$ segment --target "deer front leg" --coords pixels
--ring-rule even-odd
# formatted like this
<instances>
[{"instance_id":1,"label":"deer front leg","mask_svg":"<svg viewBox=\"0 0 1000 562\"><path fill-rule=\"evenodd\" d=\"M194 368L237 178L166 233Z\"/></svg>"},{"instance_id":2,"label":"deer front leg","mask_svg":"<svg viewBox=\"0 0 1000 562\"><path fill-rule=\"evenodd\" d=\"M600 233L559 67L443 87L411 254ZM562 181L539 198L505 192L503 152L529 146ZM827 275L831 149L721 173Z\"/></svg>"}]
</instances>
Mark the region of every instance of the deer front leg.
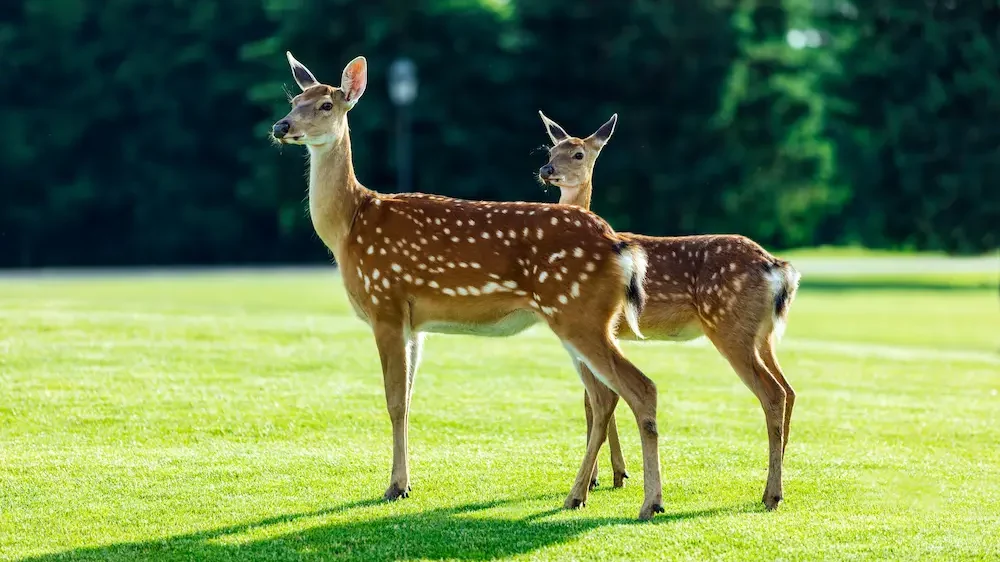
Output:
<instances>
[{"instance_id":1,"label":"deer front leg","mask_svg":"<svg viewBox=\"0 0 1000 562\"><path fill-rule=\"evenodd\" d=\"M595 485L596 461L599 450L606 438L609 418L618 400L618 395L594 377L590 370L585 368L580 368L579 373L582 381L586 387L585 404L588 414L588 435L586 452L579 473L572 489L564 504L564 508L571 509L584 506L590 489Z\"/></svg>"},{"instance_id":2,"label":"deer front leg","mask_svg":"<svg viewBox=\"0 0 1000 562\"><path fill-rule=\"evenodd\" d=\"M589 443L590 437L592 433L593 425L593 410L591 406L589 395L585 388L584 395L584 400L586 424L587 428L586 433L586 443ZM594 489L599 485L598 481L599 463L595 462L589 486L590 490ZM577 363L578 373L582 367L581 363ZM580 374L581 378L584 376L581 372Z\"/></svg>"},{"instance_id":3,"label":"deer front leg","mask_svg":"<svg viewBox=\"0 0 1000 562\"><path fill-rule=\"evenodd\" d=\"M620 488L624 486L624 480L629 477L621 449L615 416L613 409L612 411L607 431L607 439L610 449L613 472L613 487ZM584 396L585 413L587 424L587 438L589 443L593 425L593 411L587 391L585 389ZM581 378L593 376L586 365L578 359L574 359L574 363ZM596 489L599 484L599 462L595 462L594 468L589 486L591 490Z\"/></svg>"},{"instance_id":4,"label":"deer front leg","mask_svg":"<svg viewBox=\"0 0 1000 562\"><path fill-rule=\"evenodd\" d=\"M409 400L409 360L404 327L400 323L376 322L374 328L376 342L382 366L387 407L392 425L393 441L393 460L390 484L384 495L384 499L389 501L407 497L410 489L407 453L407 424Z\"/></svg>"}]
</instances>

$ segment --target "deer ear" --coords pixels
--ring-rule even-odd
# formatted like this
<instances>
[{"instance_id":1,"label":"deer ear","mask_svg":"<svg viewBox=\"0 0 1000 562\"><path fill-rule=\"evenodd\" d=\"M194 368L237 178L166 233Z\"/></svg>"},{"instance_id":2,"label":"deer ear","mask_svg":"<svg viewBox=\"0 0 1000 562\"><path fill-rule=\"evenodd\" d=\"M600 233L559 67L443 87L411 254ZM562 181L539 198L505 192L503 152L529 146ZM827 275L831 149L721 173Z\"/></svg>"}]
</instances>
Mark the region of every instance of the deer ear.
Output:
<instances>
[{"instance_id":1,"label":"deer ear","mask_svg":"<svg viewBox=\"0 0 1000 562\"><path fill-rule=\"evenodd\" d=\"M296 60L290 52L286 50L286 56L292 71L293 76L297 84L303 91L318 84L318 82L314 76L303 64Z\"/></svg>"},{"instance_id":2,"label":"deer ear","mask_svg":"<svg viewBox=\"0 0 1000 562\"><path fill-rule=\"evenodd\" d=\"M343 72L341 86L346 102L352 107L364 93L367 83L367 63L365 57L359 56L348 63Z\"/></svg>"},{"instance_id":3,"label":"deer ear","mask_svg":"<svg viewBox=\"0 0 1000 562\"><path fill-rule=\"evenodd\" d=\"M618 116L616 112L612 117L595 132L591 136L588 140L600 148L604 146L613 134L617 122Z\"/></svg>"},{"instance_id":4,"label":"deer ear","mask_svg":"<svg viewBox=\"0 0 1000 562\"><path fill-rule=\"evenodd\" d=\"M539 115L546 128L549 137L553 144L554 145L569 137L569 136L562 127L550 119L541 111L539 111Z\"/></svg>"}]
</instances>

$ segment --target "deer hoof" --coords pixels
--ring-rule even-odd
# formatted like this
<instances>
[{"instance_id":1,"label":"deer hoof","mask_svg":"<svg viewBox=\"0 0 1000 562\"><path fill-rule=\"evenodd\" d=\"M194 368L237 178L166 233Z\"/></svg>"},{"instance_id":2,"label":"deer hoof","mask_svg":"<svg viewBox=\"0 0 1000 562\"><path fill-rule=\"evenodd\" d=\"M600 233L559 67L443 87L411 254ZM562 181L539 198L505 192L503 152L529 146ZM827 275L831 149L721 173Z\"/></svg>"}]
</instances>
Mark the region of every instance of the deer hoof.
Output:
<instances>
[{"instance_id":1,"label":"deer hoof","mask_svg":"<svg viewBox=\"0 0 1000 562\"><path fill-rule=\"evenodd\" d=\"M622 472L620 473L615 473L613 487L616 488L622 488L625 484L624 480L629 478L628 472Z\"/></svg>"},{"instance_id":2,"label":"deer hoof","mask_svg":"<svg viewBox=\"0 0 1000 562\"><path fill-rule=\"evenodd\" d=\"M410 488L407 484L405 489L401 488L394 483L388 487L382 498L386 501L392 501L403 498L407 498L409 494Z\"/></svg>"},{"instance_id":3,"label":"deer hoof","mask_svg":"<svg viewBox=\"0 0 1000 562\"><path fill-rule=\"evenodd\" d=\"M585 507L585 500L584 500L570 496L564 503L564 509L576 509L580 508Z\"/></svg>"},{"instance_id":4,"label":"deer hoof","mask_svg":"<svg viewBox=\"0 0 1000 562\"><path fill-rule=\"evenodd\" d=\"M773 495L765 494L762 500L765 507L767 511L772 511L776 510L784 498L780 495Z\"/></svg>"},{"instance_id":5,"label":"deer hoof","mask_svg":"<svg viewBox=\"0 0 1000 562\"><path fill-rule=\"evenodd\" d=\"M647 507L645 505L640 511L639 516L639 520L651 520L656 513L664 513L664 508L659 503L654 503Z\"/></svg>"},{"instance_id":6,"label":"deer hoof","mask_svg":"<svg viewBox=\"0 0 1000 562\"><path fill-rule=\"evenodd\" d=\"M589 485L589 489L592 490L596 489L599 485L598 479L595 478L591 480Z\"/></svg>"}]
</instances>

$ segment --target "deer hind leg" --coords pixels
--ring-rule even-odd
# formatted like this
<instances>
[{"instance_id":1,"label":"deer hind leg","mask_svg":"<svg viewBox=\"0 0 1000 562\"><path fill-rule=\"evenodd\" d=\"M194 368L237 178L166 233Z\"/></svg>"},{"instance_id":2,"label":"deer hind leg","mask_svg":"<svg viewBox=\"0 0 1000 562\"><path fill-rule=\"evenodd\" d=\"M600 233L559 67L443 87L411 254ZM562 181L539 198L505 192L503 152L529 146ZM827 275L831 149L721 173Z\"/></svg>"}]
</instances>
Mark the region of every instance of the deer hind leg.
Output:
<instances>
[{"instance_id":1,"label":"deer hind leg","mask_svg":"<svg viewBox=\"0 0 1000 562\"><path fill-rule=\"evenodd\" d=\"M786 394L782 451L782 456L784 456L789 437L790 420L796 396L793 388L787 381L784 376L776 355L774 338L773 334L769 334L761 343L759 347L759 352L762 359L771 373L777 381L784 389Z\"/></svg>"},{"instance_id":2,"label":"deer hind leg","mask_svg":"<svg viewBox=\"0 0 1000 562\"><path fill-rule=\"evenodd\" d=\"M768 510L774 510L783 499L782 486L783 439L786 404L786 393L783 387L770 372L756 349L755 340L756 334L740 332L734 324L731 329L706 330L706 334L729 362L744 383L753 392L760 402L764 412L768 434L769 448L769 465L767 482L763 498L763 502Z\"/></svg>"},{"instance_id":3,"label":"deer hind leg","mask_svg":"<svg viewBox=\"0 0 1000 562\"><path fill-rule=\"evenodd\" d=\"M592 475L598 449L603 440L614 403L608 412L599 411L598 403L605 407L601 399L606 395L608 387L623 398L632 410L636 418L642 443L644 474L644 502L639 514L639 519L651 519L655 513L663 512L658 447L658 436L656 418L657 397L655 384L622 355L615 342L608 335L582 334L577 333L562 337L564 343L573 355L582 359L595 377L583 379L589 394L593 398L594 416L592 432L583 465L568 502L573 499L585 499L588 480ZM602 425L601 414L608 416Z\"/></svg>"},{"instance_id":4,"label":"deer hind leg","mask_svg":"<svg viewBox=\"0 0 1000 562\"><path fill-rule=\"evenodd\" d=\"M389 501L407 497L410 490L407 451L408 408L411 388L411 370L409 365L412 354L412 347L408 343L402 323L386 322L374 322L375 337L382 367L387 407L392 425L393 443L393 456L392 471L389 486L384 495L384 499Z\"/></svg>"}]
</instances>

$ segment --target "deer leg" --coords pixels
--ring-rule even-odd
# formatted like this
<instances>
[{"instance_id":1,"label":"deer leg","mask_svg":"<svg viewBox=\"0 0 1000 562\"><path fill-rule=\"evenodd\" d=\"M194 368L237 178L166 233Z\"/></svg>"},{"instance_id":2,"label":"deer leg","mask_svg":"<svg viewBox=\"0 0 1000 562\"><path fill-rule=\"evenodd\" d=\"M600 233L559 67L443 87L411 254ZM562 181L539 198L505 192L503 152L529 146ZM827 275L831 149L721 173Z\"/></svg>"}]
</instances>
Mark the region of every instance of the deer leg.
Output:
<instances>
[{"instance_id":1,"label":"deer leg","mask_svg":"<svg viewBox=\"0 0 1000 562\"><path fill-rule=\"evenodd\" d=\"M564 340L564 344L571 348L571 353L583 359L596 378L609 387L626 401L636 418L642 443L644 476L644 501L639 514L640 519L651 519L655 513L663 512L656 416L657 397L655 384L622 355L616 343L606 336L576 335ZM594 436L600 429L597 409L595 405ZM593 449L596 458L596 447L588 446L588 453ZM585 479L590 473L582 471L581 476ZM601 389L594 391L587 387L592 396ZM579 480L573 491L581 488Z\"/></svg>"},{"instance_id":2,"label":"deer leg","mask_svg":"<svg viewBox=\"0 0 1000 562\"><path fill-rule=\"evenodd\" d=\"M608 440L611 457L611 462L613 470L613 488L620 488L624 486L624 480L629 478L625 461L622 453L617 426L615 413L612 411L609 422L608 433Z\"/></svg>"},{"instance_id":3,"label":"deer leg","mask_svg":"<svg viewBox=\"0 0 1000 562\"><path fill-rule=\"evenodd\" d=\"M606 437L609 418L618 400L618 395L594 377L590 370L583 367L578 372L586 389L585 398L585 407L588 414L588 435L586 452L579 473L572 489L564 504L565 509L573 509L585 505L589 490L596 486L595 478L597 455Z\"/></svg>"},{"instance_id":4,"label":"deer leg","mask_svg":"<svg viewBox=\"0 0 1000 562\"><path fill-rule=\"evenodd\" d=\"M795 391L785 378L782 370L778 362L774 345L774 339L773 335L768 335L761 344L759 350L761 357L768 369L777 381L783 388L786 394L782 451L782 456L784 456L789 436L790 420L795 400Z\"/></svg>"},{"instance_id":5,"label":"deer leg","mask_svg":"<svg viewBox=\"0 0 1000 562\"><path fill-rule=\"evenodd\" d=\"M768 510L775 510L783 498L782 484L783 440L786 394L784 389L770 372L754 346L753 336L735 337L707 331L709 337L730 363L741 379L754 393L760 402L764 412L768 434L769 448L769 465L767 482L762 500Z\"/></svg>"},{"instance_id":6,"label":"deer leg","mask_svg":"<svg viewBox=\"0 0 1000 562\"><path fill-rule=\"evenodd\" d=\"M409 339L406 343L407 365L407 381L404 431L408 431L408 423L411 403L412 399L415 377L421 360L424 337L424 333L416 333L411 335ZM409 483L405 491L410 492L412 487Z\"/></svg>"},{"instance_id":7,"label":"deer leg","mask_svg":"<svg viewBox=\"0 0 1000 562\"><path fill-rule=\"evenodd\" d=\"M585 387L584 396L584 402L586 423L587 427L586 438L586 443L589 445L593 427L593 410L590 401L589 394ZM598 485L598 463L595 462L590 481L589 488L591 490L595 489ZM586 368L582 364L575 360L575 364L582 380L583 375L581 369Z\"/></svg>"},{"instance_id":8,"label":"deer leg","mask_svg":"<svg viewBox=\"0 0 1000 562\"><path fill-rule=\"evenodd\" d=\"M618 488L624 487L624 480L629 477L627 471L621 448L614 411L612 411L607 432L607 439L609 446L613 471L613 487ZM584 402L587 421L587 434L589 439L593 422L593 416L586 390L585 392ZM599 462L595 463L590 485L591 490L595 489L599 484L598 474L599 470ZM586 376L592 376L587 366L578 359L573 360L582 379L586 374L582 371L587 371Z\"/></svg>"},{"instance_id":9,"label":"deer leg","mask_svg":"<svg viewBox=\"0 0 1000 562\"><path fill-rule=\"evenodd\" d=\"M375 322L374 329L376 342L382 366L387 407L392 425L393 441L393 460L390 484L384 495L385 500L393 500L407 497L409 492L409 478L407 452L407 426L410 389L410 376L408 347L402 324L386 322Z\"/></svg>"}]
</instances>

